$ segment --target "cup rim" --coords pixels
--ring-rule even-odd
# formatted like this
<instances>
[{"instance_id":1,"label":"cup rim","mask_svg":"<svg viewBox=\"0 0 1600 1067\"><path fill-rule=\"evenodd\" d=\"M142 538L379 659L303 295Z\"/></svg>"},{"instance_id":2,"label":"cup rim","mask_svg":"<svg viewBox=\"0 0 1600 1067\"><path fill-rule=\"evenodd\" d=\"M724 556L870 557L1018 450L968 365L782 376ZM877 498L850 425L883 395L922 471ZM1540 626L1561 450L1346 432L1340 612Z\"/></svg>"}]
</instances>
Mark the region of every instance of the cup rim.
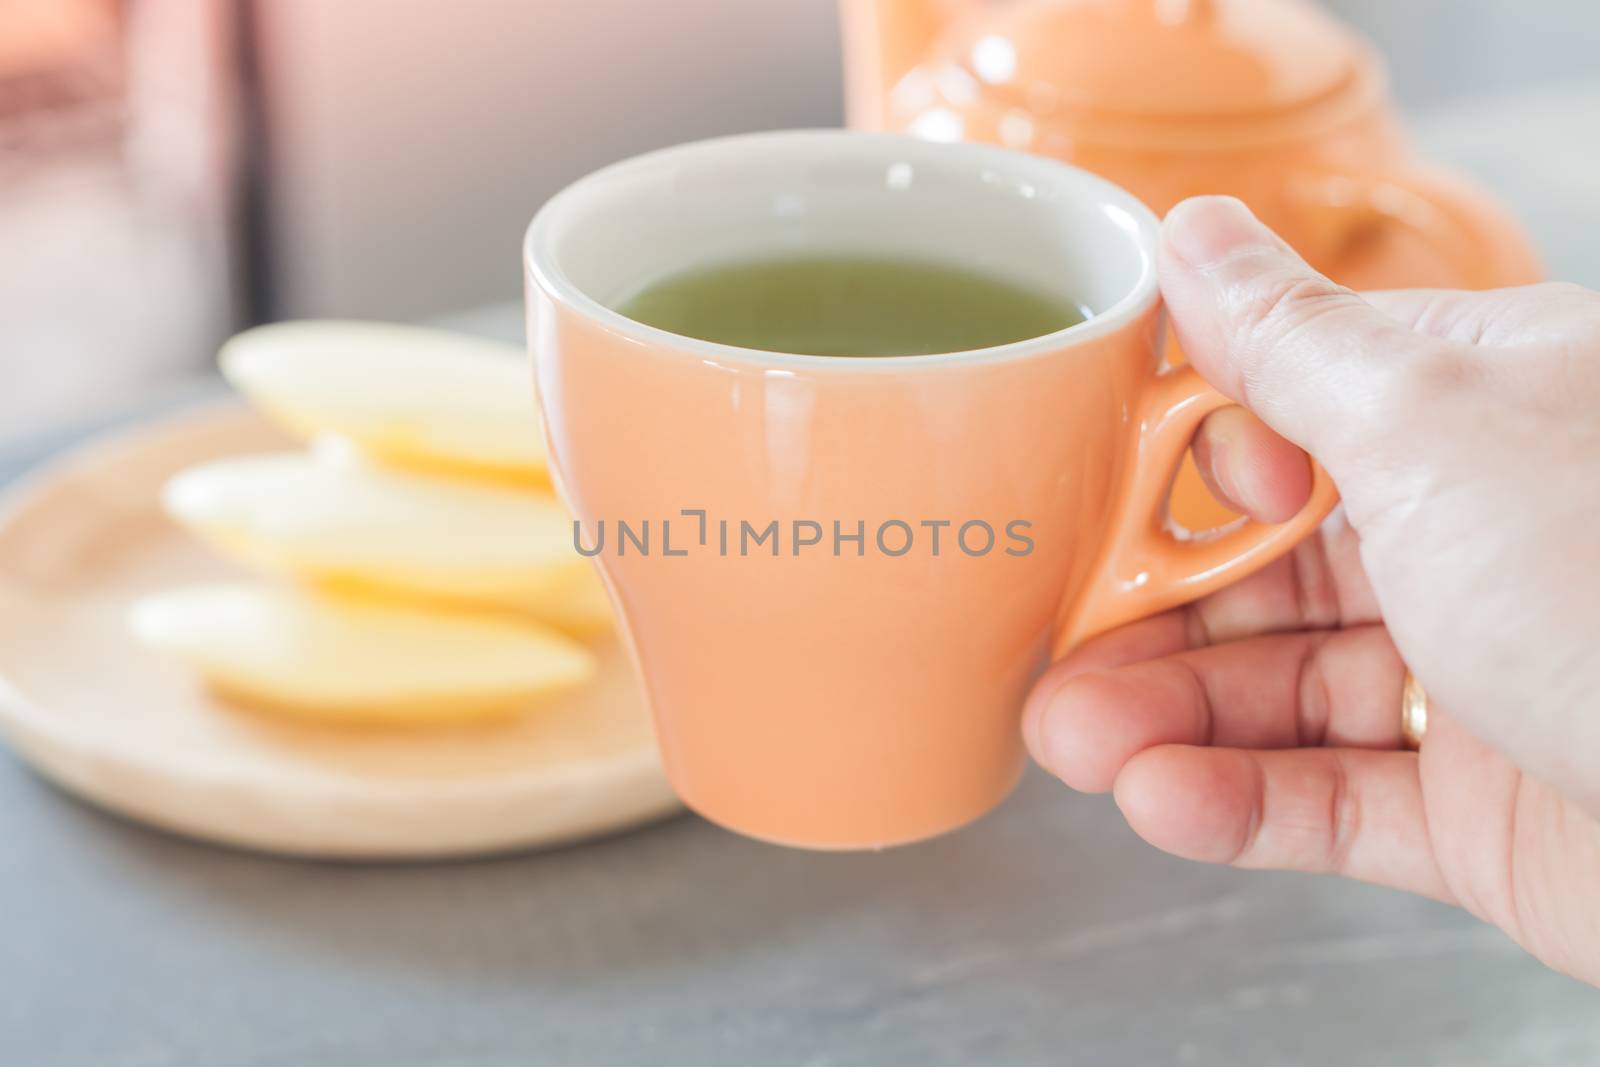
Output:
<instances>
[{"instance_id":1,"label":"cup rim","mask_svg":"<svg viewBox=\"0 0 1600 1067\"><path fill-rule=\"evenodd\" d=\"M1155 258L1161 222L1141 200L1108 180L1083 169L1048 158L972 142L936 142L904 135L839 129L797 129L731 135L688 142L636 155L600 168L562 188L537 211L524 233L523 260L528 277L545 293L617 335L649 347L674 349L692 357L778 370L827 369L849 373L885 373L950 364L1020 360L1058 352L1121 331L1159 301L1159 288ZM665 165L685 158L723 153L758 154L768 147L809 143L821 154L848 151L877 153L887 165L909 151L927 157L960 153L968 157L973 168L1015 176L1024 181L1074 185L1088 198L1119 211L1140 256L1138 276L1132 288L1107 308L1078 323L1039 336L982 348L877 359L861 359L750 348L691 337L633 320L597 301L573 282L557 259L550 235L559 216L580 206L595 186L630 171Z\"/></svg>"}]
</instances>

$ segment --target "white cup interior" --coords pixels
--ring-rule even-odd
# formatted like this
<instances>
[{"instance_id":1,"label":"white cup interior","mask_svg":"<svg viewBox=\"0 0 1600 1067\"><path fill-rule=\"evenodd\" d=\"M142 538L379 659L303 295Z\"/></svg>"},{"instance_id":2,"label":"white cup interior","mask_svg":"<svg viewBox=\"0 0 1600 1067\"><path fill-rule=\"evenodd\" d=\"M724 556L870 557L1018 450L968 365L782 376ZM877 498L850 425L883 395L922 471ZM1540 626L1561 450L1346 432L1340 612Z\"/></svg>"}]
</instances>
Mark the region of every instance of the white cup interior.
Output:
<instances>
[{"instance_id":1,"label":"white cup interior","mask_svg":"<svg viewBox=\"0 0 1600 1067\"><path fill-rule=\"evenodd\" d=\"M1073 301L1093 317L1130 313L1154 298L1155 217L1133 197L1105 180L1064 164L992 147L842 131L797 131L739 136L694 143L637 157L598 171L553 197L530 226L525 250L531 270L560 296L612 310L666 275L719 262L796 254L864 254L904 256L962 266Z\"/></svg>"}]
</instances>

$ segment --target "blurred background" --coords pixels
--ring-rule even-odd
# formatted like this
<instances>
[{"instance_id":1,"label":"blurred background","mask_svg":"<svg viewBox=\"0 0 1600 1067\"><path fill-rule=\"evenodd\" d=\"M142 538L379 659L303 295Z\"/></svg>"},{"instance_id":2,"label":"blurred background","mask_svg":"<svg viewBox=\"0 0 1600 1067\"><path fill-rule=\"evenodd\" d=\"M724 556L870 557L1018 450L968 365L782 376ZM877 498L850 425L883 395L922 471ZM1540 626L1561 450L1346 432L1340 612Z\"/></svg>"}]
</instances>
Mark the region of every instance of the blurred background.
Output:
<instances>
[{"instance_id":1,"label":"blurred background","mask_svg":"<svg viewBox=\"0 0 1600 1067\"><path fill-rule=\"evenodd\" d=\"M80 421L203 375L221 338L249 323L305 315L417 320L515 302L520 288L519 239L528 218L552 191L596 166L650 148L715 134L779 127L838 125L842 119L839 31L834 0L584 0L406 0L0 0L0 443ZM1600 6L1589 0L1464 3L1454 0L1329 0L1328 6L1375 41L1389 58L1397 98L1425 152L1464 168L1505 199L1532 231L1551 274L1597 286L1595 171L1600 164Z\"/></svg>"}]
</instances>

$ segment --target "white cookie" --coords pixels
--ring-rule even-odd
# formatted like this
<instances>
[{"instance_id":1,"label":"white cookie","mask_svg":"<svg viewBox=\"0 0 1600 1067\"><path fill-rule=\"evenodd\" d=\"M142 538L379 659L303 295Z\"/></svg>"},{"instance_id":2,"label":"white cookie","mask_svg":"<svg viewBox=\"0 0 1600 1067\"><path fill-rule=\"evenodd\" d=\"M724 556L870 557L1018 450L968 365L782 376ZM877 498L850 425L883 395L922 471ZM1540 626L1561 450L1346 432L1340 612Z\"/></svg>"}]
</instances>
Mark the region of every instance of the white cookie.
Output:
<instances>
[{"instance_id":1,"label":"white cookie","mask_svg":"<svg viewBox=\"0 0 1600 1067\"><path fill-rule=\"evenodd\" d=\"M331 721L393 724L452 722L525 710L544 698L580 687L594 676L597 662L584 646L550 629L501 617L420 609L270 585L214 584L157 593L136 603L129 616L135 635L152 648L179 657L200 671L217 689L251 705Z\"/></svg>"},{"instance_id":2,"label":"white cookie","mask_svg":"<svg viewBox=\"0 0 1600 1067\"><path fill-rule=\"evenodd\" d=\"M521 611L582 632L606 627L610 609L591 564L574 549L571 519L550 493L383 468L343 455L330 460L292 451L219 459L178 473L164 488L163 502L168 514L228 555L250 566L303 577L325 585Z\"/></svg>"},{"instance_id":3,"label":"white cookie","mask_svg":"<svg viewBox=\"0 0 1600 1067\"><path fill-rule=\"evenodd\" d=\"M367 453L397 463L527 480L546 480L546 456L539 426L531 370L521 348L446 331L406 325L333 320L304 320L263 325L234 336L221 349L220 362L225 378L259 407L299 435L333 432L349 438Z\"/></svg>"}]
</instances>

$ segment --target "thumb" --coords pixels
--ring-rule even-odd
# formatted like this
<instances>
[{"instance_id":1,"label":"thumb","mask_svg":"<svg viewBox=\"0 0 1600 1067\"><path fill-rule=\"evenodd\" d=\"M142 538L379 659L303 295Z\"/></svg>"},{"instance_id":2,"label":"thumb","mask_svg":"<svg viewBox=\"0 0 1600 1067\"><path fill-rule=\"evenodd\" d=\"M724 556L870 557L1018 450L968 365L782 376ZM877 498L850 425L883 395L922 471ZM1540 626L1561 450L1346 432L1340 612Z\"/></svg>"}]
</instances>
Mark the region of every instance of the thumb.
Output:
<instances>
[{"instance_id":1,"label":"thumb","mask_svg":"<svg viewBox=\"0 0 1600 1067\"><path fill-rule=\"evenodd\" d=\"M1378 429L1386 411L1393 411L1407 373L1444 342L1419 335L1318 273L1232 197L1198 197L1181 202L1165 218L1159 263L1162 291L1179 341L1188 360L1223 393L1250 408L1275 431L1304 448L1333 469L1340 452Z\"/></svg>"}]
</instances>

